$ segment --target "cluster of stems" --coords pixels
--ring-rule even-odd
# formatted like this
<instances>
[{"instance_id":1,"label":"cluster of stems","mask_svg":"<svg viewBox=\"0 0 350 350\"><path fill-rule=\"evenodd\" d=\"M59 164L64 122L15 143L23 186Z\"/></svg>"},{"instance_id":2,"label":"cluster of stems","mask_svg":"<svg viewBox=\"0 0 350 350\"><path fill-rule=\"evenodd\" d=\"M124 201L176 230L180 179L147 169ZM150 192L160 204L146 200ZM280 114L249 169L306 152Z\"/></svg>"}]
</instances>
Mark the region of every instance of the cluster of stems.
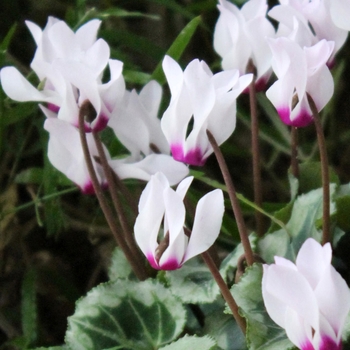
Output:
<instances>
[{"instance_id":1,"label":"cluster of stems","mask_svg":"<svg viewBox=\"0 0 350 350\"><path fill-rule=\"evenodd\" d=\"M85 126L85 120L94 118L94 116L85 115L90 108L83 108L85 104L90 104L90 101L85 101L79 113L79 132L85 160L97 199L118 246L121 248L133 271L139 280L144 280L148 277L142 255L136 244L133 234L122 206L118 192L118 188L117 183L121 183L111 169L108 163L101 141L97 132L92 131L99 157L99 161L105 174L108 184L109 191L111 195L114 211L111 208L97 177L93 164L86 137ZM115 216L116 212L119 222L119 226ZM89 113L95 113L94 110Z\"/></svg>"}]
</instances>

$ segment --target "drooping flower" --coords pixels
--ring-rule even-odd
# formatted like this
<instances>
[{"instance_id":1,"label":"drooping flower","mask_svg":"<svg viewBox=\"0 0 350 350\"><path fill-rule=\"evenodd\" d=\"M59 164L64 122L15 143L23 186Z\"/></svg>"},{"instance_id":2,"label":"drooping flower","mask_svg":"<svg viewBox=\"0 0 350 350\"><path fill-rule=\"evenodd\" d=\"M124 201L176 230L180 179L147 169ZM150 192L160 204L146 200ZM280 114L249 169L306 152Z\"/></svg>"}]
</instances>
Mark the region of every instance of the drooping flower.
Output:
<instances>
[{"instance_id":1,"label":"drooping flower","mask_svg":"<svg viewBox=\"0 0 350 350\"><path fill-rule=\"evenodd\" d=\"M273 38L275 35L275 31L272 25L266 17L267 7L266 0L248 0L240 10L232 3L226 0L219 0L218 8L220 13L214 32L214 48L222 58L222 66L224 70L234 69L238 69L241 75L247 73L248 63L250 59L256 68L256 85L258 90L264 89L272 71L271 66L271 53L268 46L266 38Z\"/></svg>"},{"instance_id":2,"label":"drooping flower","mask_svg":"<svg viewBox=\"0 0 350 350\"><path fill-rule=\"evenodd\" d=\"M313 120L312 114L309 104L307 94L314 100L317 110L321 111L328 102L333 94L334 88L334 84L332 76L326 64L333 50L334 43L322 40L313 46L301 48L297 43L288 38L278 38L269 40L269 42L273 55L272 67L278 79L267 91L266 95L275 107L281 119L285 124L297 127L303 127L309 125Z\"/></svg>"},{"instance_id":3,"label":"drooping flower","mask_svg":"<svg viewBox=\"0 0 350 350\"><path fill-rule=\"evenodd\" d=\"M240 77L238 70L230 70L221 72L214 75L204 61L192 60L183 72L176 61L166 55L163 61L163 67L171 92L171 101L161 120L161 127L170 145L171 152L174 159L188 164L202 166L213 151L206 133L207 128L212 134L220 146L234 131L236 123L236 97L252 82L252 73ZM188 126L193 120L193 126L187 136Z\"/></svg>"},{"instance_id":4,"label":"drooping flower","mask_svg":"<svg viewBox=\"0 0 350 350\"><path fill-rule=\"evenodd\" d=\"M305 241L298 254L295 264L281 257L275 257L275 264L269 265L264 265L264 271L262 285L263 298L268 313L274 322L286 330L287 336L301 350L341 350L341 336L346 317L350 309L350 293L347 284L331 264L332 252L329 242L323 246L310 237Z\"/></svg>"},{"instance_id":5,"label":"drooping flower","mask_svg":"<svg viewBox=\"0 0 350 350\"><path fill-rule=\"evenodd\" d=\"M179 268L189 259L207 250L214 242L218 236L220 231L224 209L223 195L221 190L215 190L207 194L201 198L197 205L192 231L189 238L186 234L185 221L186 212L183 200L193 178L189 177L185 178L177 187L176 191L169 187L169 183L163 173L156 173L150 180L141 195L139 205L139 214L136 220L134 228L136 242L154 269L171 270ZM160 242L156 241L160 234Z\"/></svg>"}]
</instances>

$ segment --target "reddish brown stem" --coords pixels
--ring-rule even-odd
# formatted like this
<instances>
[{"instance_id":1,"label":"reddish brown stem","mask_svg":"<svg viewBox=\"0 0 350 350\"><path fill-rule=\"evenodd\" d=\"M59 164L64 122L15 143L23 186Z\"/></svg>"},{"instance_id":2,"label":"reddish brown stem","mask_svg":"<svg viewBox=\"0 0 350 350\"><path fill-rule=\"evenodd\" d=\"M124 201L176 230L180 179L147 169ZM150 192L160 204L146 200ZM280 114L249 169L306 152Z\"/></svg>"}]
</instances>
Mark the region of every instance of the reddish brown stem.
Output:
<instances>
[{"instance_id":1,"label":"reddish brown stem","mask_svg":"<svg viewBox=\"0 0 350 350\"><path fill-rule=\"evenodd\" d=\"M224 181L225 182L233 210L238 228L242 245L244 249L245 254L247 263L250 267L254 262L253 252L250 244L246 227L244 221L241 209L237 198L235 189L228 169L222 153L214 137L211 132L207 129L207 135L210 143L213 149L219 165Z\"/></svg>"},{"instance_id":2,"label":"reddish brown stem","mask_svg":"<svg viewBox=\"0 0 350 350\"><path fill-rule=\"evenodd\" d=\"M322 240L322 244L329 242L331 242L330 221L330 184L328 158L326 148L326 144L322 126L319 114L316 106L314 101L310 95L308 95L308 100L311 110L313 114L315 126L317 134L318 143L320 155L321 165L322 182L323 188L323 225L322 227L323 231Z\"/></svg>"},{"instance_id":3,"label":"reddish brown stem","mask_svg":"<svg viewBox=\"0 0 350 350\"><path fill-rule=\"evenodd\" d=\"M85 109L81 109L79 116L79 130L81 142L86 163L96 196L98 200L107 222L110 228L117 243L123 251L133 270L136 276L141 280L143 280L147 277L140 268L139 264L135 261L133 255L130 250L123 237L120 235L117 224L105 198L104 194L98 179L91 159L91 155L89 149L86 137L84 121L85 121Z\"/></svg>"},{"instance_id":4,"label":"reddish brown stem","mask_svg":"<svg viewBox=\"0 0 350 350\"><path fill-rule=\"evenodd\" d=\"M201 254L204 261L208 267L215 280L219 287L222 295L229 307L237 323L241 329L244 334L246 333L246 324L245 319L240 316L238 310L238 306L235 301L228 287L215 264L208 252L205 252Z\"/></svg>"},{"instance_id":5,"label":"reddish brown stem","mask_svg":"<svg viewBox=\"0 0 350 350\"><path fill-rule=\"evenodd\" d=\"M249 61L247 71L253 73L253 79L249 87L250 110L251 118L251 144L252 148L253 168L254 199L254 203L261 208L262 206L262 197L261 174L260 156L259 137L259 126L257 106L256 91L255 82L256 84L256 69L252 61ZM263 228L263 216L261 212L256 210L255 212L256 226L256 231L258 236L261 237L264 233Z\"/></svg>"}]
</instances>

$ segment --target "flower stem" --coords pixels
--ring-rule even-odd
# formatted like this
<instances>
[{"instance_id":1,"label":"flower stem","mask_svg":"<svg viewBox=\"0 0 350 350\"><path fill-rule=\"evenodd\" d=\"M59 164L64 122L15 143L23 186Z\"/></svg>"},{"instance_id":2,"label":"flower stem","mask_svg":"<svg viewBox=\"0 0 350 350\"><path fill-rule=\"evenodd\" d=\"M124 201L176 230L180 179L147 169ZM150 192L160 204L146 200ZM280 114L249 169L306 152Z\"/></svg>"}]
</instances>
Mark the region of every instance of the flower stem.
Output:
<instances>
[{"instance_id":1,"label":"flower stem","mask_svg":"<svg viewBox=\"0 0 350 350\"><path fill-rule=\"evenodd\" d=\"M96 196L98 200L107 222L110 228L117 243L123 251L133 270L136 276L141 280L143 280L147 277L142 268L134 258L132 253L125 241L123 237L119 233L118 227L111 210L107 203L93 165L86 137L84 121L85 117L85 109L81 108L79 115L79 129L80 137L86 163Z\"/></svg>"},{"instance_id":2,"label":"flower stem","mask_svg":"<svg viewBox=\"0 0 350 350\"><path fill-rule=\"evenodd\" d=\"M296 127L292 126L291 129L291 169L292 173L295 178L299 178L299 173L298 154L298 149L297 151L298 143L298 131Z\"/></svg>"},{"instance_id":3,"label":"flower stem","mask_svg":"<svg viewBox=\"0 0 350 350\"><path fill-rule=\"evenodd\" d=\"M314 120L317 136L320 155L321 165L322 182L323 188L323 225L322 227L323 231L322 240L322 244L329 242L331 242L330 223L330 200L329 171L328 158L326 148L325 139L318 111L314 101L310 95L308 95L308 100L311 110L313 114Z\"/></svg>"},{"instance_id":4,"label":"flower stem","mask_svg":"<svg viewBox=\"0 0 350 350\"><path fill-rule=\"evenodd\" d=\"M222 153L214 137L211 132L207 129L207 135L213 149L219 165L224 181L226 185L229 196L240 236L241 241L243 246L248 266L252 265L254 262L253 252L250 244L248 236L241 209L239 204L234 186L225 161Z\"/></svg>"},{"instance_id":5,"label":"flower stem","mask_svg":"<svg viewBox=\"0 0 350 350\"><path fill-rule=\"evenodd\" d=\"M237 323L241 329L244 334L246 333L246 324L245 319L240 316L238 310L238 306L235 301L228 287L215 264L208 252L205 252L201 254L204 261L207 265L209 269L220 289L221 293L223 297L227 303Z\"/></svg>"},{"instance_id":6,"label":"flower stem","mask_svg":"<svg viewBox=\"0 0 350 350\"><path fill-rule=\"evenodd\" d=\"M250 59L248 64L247 71L253 73L253 79L249 87L250 112L251 116L251 144L252 148L253 168L254 199L254 203L259 207L262 207L262 198L261 173L260 158L259 135L259 126L257 106L256 89L255 85L256 81L256 69L254 65ZM260 211L255 211L256 229L257 234L260 238L264 234L263 229L263 216Z\"/></svg>"},{"instance_id":7,"label":"flower stem","mask_svg":"<svg viewBox=\"0 0 350 350\"><path fill-rule=\"evenodd\" d=\"M135 241L132 233L129 227L123 207L121 202L118 196L117 189L113 172L108 163L108 161L104 151L102 143L98 135L98 132L92 132L102 167L108 183L109 191L111 195L114 207L118 217L124 236L129 247L133 255L134 260L142 261L142 256L138 247Z\"/></svg>"}]
</instances>

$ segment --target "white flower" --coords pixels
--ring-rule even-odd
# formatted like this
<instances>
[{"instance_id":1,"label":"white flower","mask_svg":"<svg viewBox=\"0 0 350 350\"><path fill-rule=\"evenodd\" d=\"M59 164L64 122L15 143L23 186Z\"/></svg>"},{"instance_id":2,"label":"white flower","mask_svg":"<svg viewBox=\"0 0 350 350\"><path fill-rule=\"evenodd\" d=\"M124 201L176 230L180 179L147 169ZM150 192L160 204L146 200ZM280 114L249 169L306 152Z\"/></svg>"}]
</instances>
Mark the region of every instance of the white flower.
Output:
<instances>
[{"instance_id":1,"label":"white flower","mask_svg":"<svg viewBox=\"0 0 350 350\"><path fill-rule=\"evenodd\" d=\"M275 36L275 31L272 25L266 18L267 6L266 0L248 0L240 10L232 3L226 0L219 0L218 10L221 12L215 28L214 35L214 48L222 58L222 66L224 70L233 69L238 69L241 75L247 72L248 61L251 59L257 70L257 89L261 90L265 88L267 81L271 74L271 53L268 46L266 38L271 38Z\"/></svg>"},{"instance_id":2,"label":"white flower","mask_svg":"<svg viewBox=\"0 0 350 350\"><path fill-rule=\"evenodd\" d=\"M348 17L350 13L350 2L342 0L312 0L308 1L300 0L280 0L281 5L276 6L271 9L268 14L271 17L280 22L279 26L284 26L283 30L278 30L279 35L288 36L288 31L293 31L294 24L293 23L296 18L303 28L303 35L298 37L303 41L299 41L300 46L309 45L313 45L323 39L330 41L334 41L334 48L331 56L329 59L329 65L333 64L335 54L342 46L345 42L350 28ZM304 40L312 42L307 45Z\"/></svg>"},{"instance_id":3,"label":"white flower","mask_svg":"<svg viewBox=\"0 0 350 350\"><path fill-rule=\"evenodd\" d=\"M297 127L303 127L309 125L313 120L312 113L308 102L307 93L311 96L315 103L317 110L320 111L328 102L333 94L334 88L334 84L332 76L326 64L333 51L334 43L322 40L312 47L307 47L301 48L299 44L288 38L278 38L269 40L269 42L273 55L272 67L278 79L267 91L266 95L275 107L281 119L285 124Z\"/></svg>"},{"instance_id":4,"label":"white flower","mask_svg":"<svg viewBox=\"0 0 350 350\"><path fill-rule=\"evenodd\" d=\"M154 269L171 270L180 268L184 262L197 255L207 250L214 242L218 236L220 231L224 209L223 195L221 190L215 190L202 197L197 205L192 231L189 238L185 233L185 219L186 213L183 201L185 195L191 183L193 178L189 177L185 179L180 183L175 191L171 189L165 176L161 173L156 173L151 179L142 193L139 204L139 214L136 220L134 228L136 242ZM160 242L156 242L160 231Z\"/></svg>"},{"instance_id":5,"label":"white flower","mask_svg":"<svg viewBox=\"0 0 350 350\"><path fill-rule=\"evenodd\" d=\"M37 26L31 22L27 23L38 46L34 59L31 65L41 81L42 86L38 89L31 85L15 67L6 67L2 69L0 74L2 86L6 94L15 101L32 101L45 102L50 110L56 112L59 119L66 121L77 127L80 107L86 100L90 101L96 113L95 119L85 121L85 131L98 131L104 129L116 107L123 98L125 87L122 71L123 63L117 60L109 59L109 48L107 43L101 39L96 41L96 34L100 21L93 20L85 24L75 33L62 21L50 18L47 25L43 31ZM101 80L102 73L108 64L110 75L110 81L104 84Z\"/></svg>"},{"instance_id":6,"label":"white flower","mask_svg":"<svg viewBox=\"0 0 350 350\"><path fill-rule=\"evenodd\" d=\"M350 309L350 295L348 286L331 264L332 252L329 242L323 246L310 237L305 242L301 248L296 259L296 264L281 257L275 257L275 264L269 265L264 265L264 271L262 283L262 289L265 306L270 317L280 326L285 329L288 337L300 350L341 350L341 339L342 331L346 317Z\"/></svg>"},{"instance_id":7,"label":"white flower","mask_svg":"<svg viewBox=\"0 0 350 350\"><path fill-rule=\"evenodd\" d=\"M192 165L203 165L208 157L213 151L206 133L207 128L212 134L220 146L234 131L236 123L236 97L252 82L252 74L245 75L240 77L238 70L224 71L213 75L206 63L197 59L191 61L183 72L180 66L170 56L164 56L163 67L171 92L171 101L161 120L161 127L169 143L174 159ZM193 125L187 137L188 125L193 120Z\"/></svg>"}]
</instances>

